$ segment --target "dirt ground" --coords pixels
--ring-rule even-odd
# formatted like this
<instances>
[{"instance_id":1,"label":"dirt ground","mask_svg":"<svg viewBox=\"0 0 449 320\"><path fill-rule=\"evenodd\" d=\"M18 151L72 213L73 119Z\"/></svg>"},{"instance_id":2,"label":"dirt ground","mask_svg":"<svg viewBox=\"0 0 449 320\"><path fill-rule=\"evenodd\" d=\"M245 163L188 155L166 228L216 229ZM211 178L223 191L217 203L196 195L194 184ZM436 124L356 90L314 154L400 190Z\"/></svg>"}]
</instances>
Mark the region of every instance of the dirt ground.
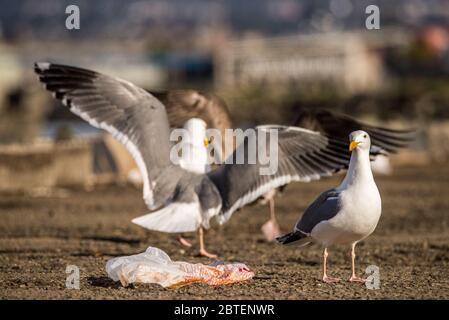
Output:
<instances>
[{"instance_id":1,"label":"dirt ground","mask_svg":"<svg viewBox=\"0 0 449 320\"><path fill-rule=\"evenodd\" d=\"M131 219L147 212L139 190L127 186L99 187L93 191L61 190L48 194L37 192L30 194L0 194L0 299L282 299L421 299L449 299L449 166L434 166L426 168L405 168L395 171L393 176L376 178L383 200L383 211L381 220L375 233L358 246L357 268L361 275L369 264L380 267L380 290L369 290L363 285L346 282L331 285L320 282L322 249L315 245L304 248L266 243L259 229L268 216L267 207L259 205L250 206L234 214L233 218L224 226L216 226L207 232L206 239L209 251L220 253L220 259L245 262L256 272L255 278L245 283L219 287L196 284L179 289L165 289L157 285L140 285L124 288L106 277L105 262L112 257L142 252L150 245L163 249L175 260L209 263L208 259L195 257L196 249L183 250L171 235L147 231L131 223ZM338 176L313 183L290 185L277 202L277 211L283 231L288 231L310 201L327 188L335 185L342 177ZM347 247L337 247L330 250L330 274L347 279L350 275L350 260ZM81 290L70 290L65 287L66 265L77 265L81 269Z\"/></svg>"}]
</instances>

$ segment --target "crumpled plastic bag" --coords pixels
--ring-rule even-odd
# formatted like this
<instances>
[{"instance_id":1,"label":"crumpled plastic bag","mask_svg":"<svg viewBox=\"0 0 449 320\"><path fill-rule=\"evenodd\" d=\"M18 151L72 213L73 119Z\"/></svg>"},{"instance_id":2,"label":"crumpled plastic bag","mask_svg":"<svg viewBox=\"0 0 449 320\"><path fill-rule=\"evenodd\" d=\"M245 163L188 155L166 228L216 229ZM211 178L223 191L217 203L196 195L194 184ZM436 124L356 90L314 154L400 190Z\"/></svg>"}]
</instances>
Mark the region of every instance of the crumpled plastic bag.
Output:
<instances>
[{"instance_id":1,"label":"crumpled plastic bag","mask_svg":"<svg viewBox=\"0 0 449 320\"><path fill-rule=\"evenodd\" d=\"M188 284L200 282L215 286L245 281L254 277L254 272L249 269L245 264L239 263L227 263L218 261L210 265L205 265L200 263L194 264L178 261L172 261L168 255L163 251L157 248L149 247L144 253L128 256L114 258L108 261L106 265L106 270L109 277L115 281L120 281L123 286L127 286L132 283L157 283L164 287L175 288L179 288Z\"/></svg>"}]
</instances>

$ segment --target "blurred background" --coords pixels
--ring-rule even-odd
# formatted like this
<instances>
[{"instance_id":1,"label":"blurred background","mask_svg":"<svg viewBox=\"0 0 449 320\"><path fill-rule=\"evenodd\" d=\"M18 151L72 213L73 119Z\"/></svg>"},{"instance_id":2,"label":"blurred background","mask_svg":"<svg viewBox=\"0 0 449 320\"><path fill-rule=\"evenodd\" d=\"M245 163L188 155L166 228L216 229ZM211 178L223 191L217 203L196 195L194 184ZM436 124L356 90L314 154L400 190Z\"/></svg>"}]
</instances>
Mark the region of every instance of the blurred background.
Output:
<instances>
[{"instance_id":1,"label":"blurred background","mask_svg":"<svg viewBox=\"0 0 449 320\"><path fill-rule=\"evenodd\" d=\"M449 0L133 0L0 0L0 298L63 299L161 299L226 299L231 298L258 299L415 298L449 299L449 257L449 85ZM171 291L154 286L143 286L122 290L106 276L104 266L109 258L141 252L151 245L165 250L175 260L192 261L197 247L181 248L173 234L151 232L131 223L132 219L147 212L134 162L126 150L107 134L90 126L71 113L43 89L33 69L34 61L46 61L88 68L126 79L148 90L192 89L215 93L226 101L235 127L245 128L265 123L292 124L302 111L323 108L346 114L368 123L397 129L417 128L417 138L411 146L388 158L375 172L383 203L382 219L374 235L358 246L358 269L374 264L381 267L381 290L367 290L351 285L339 285L330 290L318 283L321 250L297 250L293 247L280 249L267 242L260 231L269 214L267 206L247 206L225 225L207 231L207 249L230 261L241 261L255 270L258 278L245 284L217 289L201 286ZM335 187L343 177L335 176L308 184L291 184L276 202L281 231L288 231L308 205L323 191ZM336 250L331 256L332 273L346 278L350 271L346 252ZM66 290L66 265L80 266L82 290ZM371 4L380 8L380 30L367 30L365 10ZM80 30L67 30L66 7L77 4L80 11Z\"/></svg>"},{"instance_id":2,"label":"blurred background","mask_svg":"<svg viewBox=\"0 0 449 320\"><path fill-rule=\"evenodd\" d=\"M96 183L124 182L134 164L126 151L109 137L80 120L57 102L42 88L33 72L33 62L47 61L85 67L124 78L150 90L193 89L215 92L227 102L236 126L243 127L265 123L289 124L302 109L325 108L345 113L370 123L399 128L418 128L418 138L411 149L394 157L392 162L418 166L447 162L449 153L449 0L368 0L246 0L213 1L203 0L132 0L128 1L108 0L89 1L85 0L0 0L0 190L41 189L70 185L90 186ZM366 30L366 7L373 3L380 8L380 30ZM76 4L80 10L80 30L66 30L66 6Z\"/></svg>"}]
</instances>

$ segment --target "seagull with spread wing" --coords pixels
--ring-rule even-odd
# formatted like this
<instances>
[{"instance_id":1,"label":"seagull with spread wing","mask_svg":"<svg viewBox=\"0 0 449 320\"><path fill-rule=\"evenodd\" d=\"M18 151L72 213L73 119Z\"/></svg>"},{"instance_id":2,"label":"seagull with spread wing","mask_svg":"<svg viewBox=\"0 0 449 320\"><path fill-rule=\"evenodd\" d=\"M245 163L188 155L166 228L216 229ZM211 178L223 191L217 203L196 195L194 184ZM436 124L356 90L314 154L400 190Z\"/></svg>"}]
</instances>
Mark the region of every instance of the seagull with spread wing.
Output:
<instances>
[{"instance_id":1,"label":"seagull with spread wing","mask_svg":"<svg viewBox=\"0 0 449 320\"><path fill-rule=\"evenodd\" d=\"M170 151L173 145L170 141L170 128L165 106L151 94L130 82L89 70L62 65L41 62L35 64L35 70L44 86L48 90L74 113L95 127L108 131L119 141L124 144L135 160L143 178L143 198L148 208L154 212L132 220L137 224L151 230L176 233L197 231L201 256L216 257L205 250L203 231L210 227L210 220L215 217L220 224L226 222L234 212L257 199L268 191L294 181L307 181L316 180L323 176L328 176L347 166L349 156L343 143L306 129L282 126L265 126L254 128L258 131L278 130L278 170L272 175L259 175L260 163L251 164L247 161L242 164L224 164L206 174L200 174L188 171L170 161ZM247 150L258 139L258 135L249 135L238 148Z\"/></svg>"}]
</instances>

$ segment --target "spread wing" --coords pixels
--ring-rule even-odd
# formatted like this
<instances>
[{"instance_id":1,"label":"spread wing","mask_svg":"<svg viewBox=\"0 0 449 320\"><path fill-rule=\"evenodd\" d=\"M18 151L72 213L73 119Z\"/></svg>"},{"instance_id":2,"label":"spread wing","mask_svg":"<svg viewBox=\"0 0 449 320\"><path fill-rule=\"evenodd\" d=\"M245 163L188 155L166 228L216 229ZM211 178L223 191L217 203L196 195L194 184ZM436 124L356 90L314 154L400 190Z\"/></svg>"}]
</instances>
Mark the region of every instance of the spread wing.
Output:
<instances>
[{"instance_id":1,"label":"spread wing","mask_svg":"<svg viewBox=\"0 0 449 320\"><path fill-rule=\"evenodd\" d=\"M277 130L278 136L277 170L274 174L262 175L260 170L262 166L260 161L251 164L246 157L243 164L230 164L228 160L226 164L207 174L220 193L222 200L222 212L218 218L221 223L225 222L236 210L253 201L272 189L282 186L294 181L308 182L319 179L323 176L329 176L338 171L347 167L350 157L346 143L336 140L332 140L316 132L300 128L280 126L264 126L255 128L258 133L262 131ZM259 134L247 136L231 156L235 163L238 152L247 156L249 151L258 143ZM268 151L270 142L267 134L266 142ZM270 152L266 153L271 156Z\"/></svg>"},{"instance_id":2,"label":"spread wing","mask_svg":"<svg viewBox=\"0 0 449 320\"><path fill-rule=\"evenodd\" d=\"M401 148L407 147L415 138L415 130L398 130L375 126L370 125L359 121L349 116L340 114L325 110L313 110L311 111L303 111L298 117L294 123L294 125L318 132L336 139L347 140L350 133L357 130L364 130L370 135L372 144L371 154L378 154L380 149L393 153L397 152Z\"/></svg>"},{"instance_id":3,"label":"spread wing","mask_svg":"<svg viewBox=\"0 0 449 320\"><path fill-rule=\"evenodd\" d=\"M156 208L165 203L170 197L182 172L180 168L173 166L169 160L170 148L168 119L164 105L156 98L144 90L127 81L80 68L42 62L35 64L35 70L44 86L48 90L74 113L82 118L95 127L103 129L110 133L118 140L125 145L134 158L144 179L143 198L150 209Z\"/></svg>"}]
</instances>

